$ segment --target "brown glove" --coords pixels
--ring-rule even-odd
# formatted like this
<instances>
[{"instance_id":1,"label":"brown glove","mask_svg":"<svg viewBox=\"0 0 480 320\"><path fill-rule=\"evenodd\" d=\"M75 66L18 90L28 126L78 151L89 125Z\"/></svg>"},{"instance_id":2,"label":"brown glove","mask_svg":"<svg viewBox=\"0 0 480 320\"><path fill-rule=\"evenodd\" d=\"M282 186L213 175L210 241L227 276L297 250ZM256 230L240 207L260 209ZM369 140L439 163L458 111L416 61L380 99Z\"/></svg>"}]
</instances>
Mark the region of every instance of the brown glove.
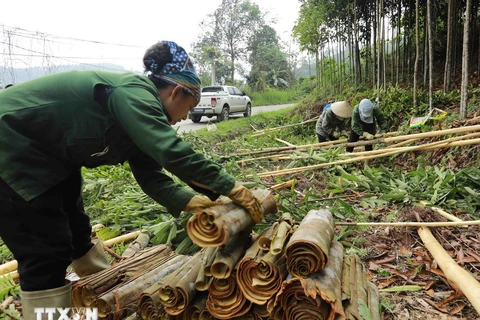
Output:
<instances>
[{"instance_id":1,"label":"brown glove","mask_svg":"<svg viewBox=\"0 0 480 320\"><path fill-rule=\"evenodd\" d=\"M219 202L212 201L207 197L205 196L195 195L188 203L184 209L183 211L188 212L192 212L192 213L199 209L202 209L217 205Z\"/></svg>"},{"instance_id":2,"label":"brown glove","mask_svg":"<svg viewBox=\"0 0 480 320\"><path fill-rule=\"evenodd\" d=\"M367 140L371 140L375 138L376 137L372 134L365 131L363 134L363 135Z\"/></svg>"},{"instance_id":3,"label":"brown glove","mask_svg":"<svg viewBox=\"0 0 480 320\"><path fill-rule=\"evenodd\" d=\"M249 213L252 219L256 223L261 222L264 216L262 208L260 203L258 199L254 197L251 191L238 182L236 182L233 188L227 195L232 201L240 205L246 209Z\"/></svg>"}]
</instances>

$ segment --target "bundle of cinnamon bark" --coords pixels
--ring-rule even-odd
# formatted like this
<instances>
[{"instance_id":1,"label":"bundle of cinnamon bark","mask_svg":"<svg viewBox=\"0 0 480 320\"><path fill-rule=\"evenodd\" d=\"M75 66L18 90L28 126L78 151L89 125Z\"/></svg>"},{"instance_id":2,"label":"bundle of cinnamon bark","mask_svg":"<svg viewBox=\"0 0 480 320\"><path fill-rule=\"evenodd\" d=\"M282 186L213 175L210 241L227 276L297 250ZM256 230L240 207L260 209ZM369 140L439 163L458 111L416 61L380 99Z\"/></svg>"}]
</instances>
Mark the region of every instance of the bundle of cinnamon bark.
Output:
<instances>
[{"instance_id":1,"label":"bundle of cinnamon bark","mask_svg":"<svg viewBox=\"0 0 480 320\"><path fill-rule=\"evenodd\" d=\"M334 220L329 210L311 210L299 224L289 213L284 213L259 235L251 231L253 223L247 211L233 203L227 203L196 213L187 224L187 231L192 240L203 248L193 256L178 255L166 246L159 246L138 252L116 266L78 281L74 286L73 296L77 306L98 306L100 319L122 319L133 312L145 319L332 319L360 319L359 306L370 309L373 319L379 319L378 289L368 282L360 259L354 255L344 256L343 246L334 239ZM255 194L261 201L266 214L276 212L276 204L271 194L263 189Z\"/></svg>"}]
</instances>

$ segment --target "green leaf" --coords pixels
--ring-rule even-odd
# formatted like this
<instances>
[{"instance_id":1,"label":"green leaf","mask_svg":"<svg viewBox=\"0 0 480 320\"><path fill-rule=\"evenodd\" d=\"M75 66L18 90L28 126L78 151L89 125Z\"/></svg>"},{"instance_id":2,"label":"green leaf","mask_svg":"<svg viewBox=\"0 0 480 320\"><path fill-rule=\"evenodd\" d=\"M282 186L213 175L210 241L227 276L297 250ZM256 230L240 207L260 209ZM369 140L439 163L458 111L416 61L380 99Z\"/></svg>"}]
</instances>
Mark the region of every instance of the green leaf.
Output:
<instances>
[{"instance_id":1,"label":"green leaf","mask_svg":"<svg viewBox=\"0 0 480 320\"><path fill-rule=\"evenodd\" d=\"M472 189L470 187L466 187L466 185L464 188L470 195L475 196L476 194L476 192Z\"/></svg>"},{"instance_id":2,"label":"green leaf","mask_svg":"<svg viewBox=\"0 0 480 320\"><path fill-rule=\"evenodd\" d=\"M358 310L362 320L372 320L373 318L371 310L368 307L365 303L364 301L359 299L358 301L357 299L358 306Z\"/></svg>"},{"instance_id":3,"label":"green leaf","mask_svg":"<svg viewBox=\"0 0 480 320\"><path fill-rule=\"evenodd\" d=\"M411 292L418 291L422 290L422 287L417 285L406 285L404 286L396 286L379 290L381 292L396 292L409 291Z\"/></svg>"}]
</instances>

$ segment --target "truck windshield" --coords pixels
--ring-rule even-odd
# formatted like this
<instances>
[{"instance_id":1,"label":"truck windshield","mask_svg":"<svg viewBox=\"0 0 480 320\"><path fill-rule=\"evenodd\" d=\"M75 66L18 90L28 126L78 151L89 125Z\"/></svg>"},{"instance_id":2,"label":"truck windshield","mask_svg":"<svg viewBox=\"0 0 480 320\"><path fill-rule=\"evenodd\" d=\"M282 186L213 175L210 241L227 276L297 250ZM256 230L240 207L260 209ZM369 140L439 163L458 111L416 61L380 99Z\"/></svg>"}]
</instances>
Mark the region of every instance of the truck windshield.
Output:
<instances>
[{"instance_id":1,"label":"truck windshield","mask_svg":"<svg viewBox=\"0 0 480 320\"><path fill-rule=\"evenodd\" d=\"M223 88L221 87L204 87L203 89L202 87L202 92L223 92Z\"/></svg>"}]
</instances>

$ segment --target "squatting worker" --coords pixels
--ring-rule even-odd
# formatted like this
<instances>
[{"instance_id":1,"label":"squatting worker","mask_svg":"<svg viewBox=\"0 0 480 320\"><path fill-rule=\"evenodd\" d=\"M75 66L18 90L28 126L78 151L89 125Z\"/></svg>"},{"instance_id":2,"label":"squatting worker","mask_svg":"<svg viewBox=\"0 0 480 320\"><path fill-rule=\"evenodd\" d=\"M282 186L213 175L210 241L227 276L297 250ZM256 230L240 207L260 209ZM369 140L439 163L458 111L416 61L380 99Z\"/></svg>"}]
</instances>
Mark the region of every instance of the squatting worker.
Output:
<instances>
[{"instance_id":1,"label":"squatting worker","mask_svg":"<svg viewBox=\"0 0 480 320\"><path fill-rule=\"evenodd\" d=\"M345 131L345 126L346 120L352 117L352 109L350 105L347 101L339 101L331 104L327 104L324 108L322 113L320 117L316 123L316 131L319 143L324 142L328 140L337 140L340 134L347 134ZM334 131L338 128L338 132Z\"/></svg>"},{"instance_id":2,"label":"squatting worker","mask_svg":"<svg viewBox=\"0 0 480 320\"><path fill-rule=\"evenodd\" d=\"M387 125L383 113L368 99L362 99L359 104L354 107L352 117L350 136L348 142L358 142L360 135L369 140L382 137L386 130ZM365 145L365 151L369 151L373 150L372 145ZM347 147L346 151L351 153L355 147ZM377 132L377 123L379 131Z\"/></svg>"},{"instance_id":3,"label":"squatting worker","mask_svg":"<svg viewBox=\"0 0 480 320\"><path fill-rule=\"evenodd\" d=\"M81 167L94 167L128 161L135 177L144 192L166 208L171 215L178 216L182 210L189 212L210 206L219 195L225 195L248 210L256 223L263 218L259 202L251 192L223 171L221 167L193 150L190 145L179 138L171 125L185 118L187 114L200 101L200 81L185 50L174 42L162 41L148 48L143 59L147 77L129 73L114 73L99 71L76 71L54 74L16 85L0 93L0 236L18 261L24 320L36 319L33 309L37 307L70 307L71 285L65 281L66 267L71 264L79 276L89 275L109 266L102 246L91 242L91 224L84 210L81 191ZM196 190L209 197L197 195L178 184L162 172L163 167Z\"/></svg>"}]
</instances>

